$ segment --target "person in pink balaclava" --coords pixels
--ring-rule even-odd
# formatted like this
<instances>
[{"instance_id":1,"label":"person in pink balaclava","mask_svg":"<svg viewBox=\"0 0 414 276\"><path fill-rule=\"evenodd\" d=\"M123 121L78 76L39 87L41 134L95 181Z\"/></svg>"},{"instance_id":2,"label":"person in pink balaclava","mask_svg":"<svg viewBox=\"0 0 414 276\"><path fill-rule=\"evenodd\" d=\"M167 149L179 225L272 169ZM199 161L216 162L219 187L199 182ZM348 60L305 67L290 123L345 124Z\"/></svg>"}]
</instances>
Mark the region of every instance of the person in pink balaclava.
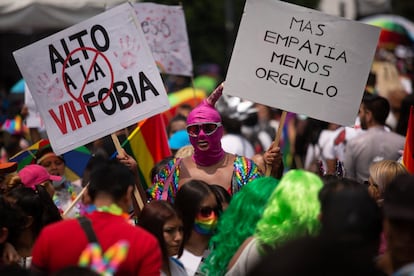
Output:
<instances>
[{"instance_id":1,"label":"person in pink balaclava","mask_svg":"<svg viewBox=\"0 0 414 276\"><path fill-rule=\"evenodd\" d=\"M243 156L238 156L225 152L221 145L221 139L223 135L223 127L221 123L221 116L214 106L216 102L222 94L224 84L220 84L211 95L189 113L187 120L187 131L189 135L191 144L194 148L194 155L184 158L175 158L171 161L155 175L151 186L148 191L150 199L159 200L167 200L174 202L175 195L178 190L183 184L192 179L202 180L210 184L214 184L222 186L232 195L238 191L241 187L257 177L261 177L263 173L253 161ZM272 174L278 170L282 165L282 156L279 147L272 146L264 155L265 162L272 166Z\"/></svg>"}]
</instances>

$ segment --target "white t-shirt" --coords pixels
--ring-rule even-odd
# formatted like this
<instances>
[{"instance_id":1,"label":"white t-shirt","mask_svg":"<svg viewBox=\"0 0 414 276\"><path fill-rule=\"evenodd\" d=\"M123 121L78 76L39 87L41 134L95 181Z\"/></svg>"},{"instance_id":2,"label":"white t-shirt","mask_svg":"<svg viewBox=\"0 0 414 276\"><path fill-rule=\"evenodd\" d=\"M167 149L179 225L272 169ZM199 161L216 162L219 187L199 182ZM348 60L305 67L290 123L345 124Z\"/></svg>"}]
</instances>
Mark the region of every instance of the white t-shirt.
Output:
<instances>
[{"instance_id":1,"label":"white t-shirt","mask_svg":"<svg viewBox=\"0 0 414 276\"><path fill-rule=\"evenodd\" d=\"M336 132L335 130L323 130L320 134L317 145L309 145L308 147L306 156L305 161L305 168L309 168L312 163L315 159L320 160L322 161L325 168L326 168L326 161L324 160L331 159L335 159L334 155L333 154L333 138Z\"/></svg>"},{"instance_id":2,"label":"white t-shirt","mask_svg":"<svg viewBox=\"0 0 414 276\"><path fill-rule=\"evenodd\" d=\"M347 141L354 138L365 131L358 127L357 128L347 127L341 127L337 129L333 138L333 149L332 149L334 157L341 161L342 162L344 162L345 158L345 149Z\"/></svg>"},{"instance_id":3,"label":"white t-shirt","mask_svg":"<svg viewBox=\"0 0 414 276\"><path fill-rule=\"evenodd\" d=\"M318 144L314 146L310 145L308 149L305 161L305 169L309 166L315 158L322 160L323 164L326 168L325 160L332 160L337 159L342 162L344 162L345 156L345 150L346 142L363 132L363 131L358 125L354 128L350 127L345 127L341 126L335 130L324 130L321 132L318 140Z\"/></svg>"},{"instance_id":4,"label":"white t-shirt","mask_svg":"<svg viewBox=\"0 0 414 276\"><path fill-rule=\"evenodd\" d=\"M193 254L185 249L184 248L182 256L179 259L179 261L183 264L186 271L189 276L193 276L196 273L201 261L202 261L203 256L197 256Z\"/></svg>"}]
</instances>

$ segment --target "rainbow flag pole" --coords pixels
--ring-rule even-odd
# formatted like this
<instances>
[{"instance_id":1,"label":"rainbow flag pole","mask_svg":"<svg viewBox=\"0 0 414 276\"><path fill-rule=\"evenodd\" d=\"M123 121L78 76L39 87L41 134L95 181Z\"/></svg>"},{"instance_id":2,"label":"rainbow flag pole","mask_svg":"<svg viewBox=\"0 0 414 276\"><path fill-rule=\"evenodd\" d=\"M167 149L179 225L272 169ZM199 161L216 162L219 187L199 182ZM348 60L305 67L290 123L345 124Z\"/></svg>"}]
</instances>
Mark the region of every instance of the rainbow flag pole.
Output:
<instances>
[{"instance_id":1,"label":"rainbow flag pole","mask_svg":"<svg viewBox=\"0 0 414 276\"><path fill-rule=\"evenodd\" d=\"M142 185L140 182L139 175L137 178L137 182L134 188L133 195L134 198L136 202L135 202L138 208L137 213L136 211L137 215L144 207L145 196L145 192L143 191L142 190ZM123 157L124 155L123 151L118 138L116 134L114 133L110 135L112 136L111 137L119 156Z\"/></svg>"},{"instance_id":2,"label":"rainbow flag pole","mask_svg":"<svg viewBox=\"0 0 414 276\"><path fill-rule=\"evenodd\" d=\"M171 155L171 151L168 145L168 141L165 122L161 114L157 114L138 123L136 128L131 133L128 137L121 145L122 148L137 161L140 181L144 190L145 190L151 185L152 179L150 179L150 173L155 164L159 162L163 159Z\"/></svg>"}]
</instances>

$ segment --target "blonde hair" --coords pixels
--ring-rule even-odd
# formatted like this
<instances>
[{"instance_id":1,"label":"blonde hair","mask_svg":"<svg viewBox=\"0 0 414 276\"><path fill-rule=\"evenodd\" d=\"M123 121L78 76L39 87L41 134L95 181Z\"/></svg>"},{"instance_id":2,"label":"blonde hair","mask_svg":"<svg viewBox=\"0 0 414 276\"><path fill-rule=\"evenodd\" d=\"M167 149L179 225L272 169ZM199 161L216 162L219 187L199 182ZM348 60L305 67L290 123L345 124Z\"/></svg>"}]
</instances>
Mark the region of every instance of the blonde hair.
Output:
<instances>
[{"instance_id":1,"label":"blonde hair","mask_svg":"<svg viewBox=\"0 0 414 276\"><path fill-rule=\"evenodd\" d=\"M381 160L383 161L376 162L371 164L369 170L370 177L377 186L378 191L380 199L383 198L383 194L386 188L389 184L396 176L409 173L408 172L405 167L400 163L396 161L390 160ZM374 185L369 185L372 186Z\"/></svg>"},{"instance_id":2,"label":"blonde hair","mask_svg":"<svg viewBox=\"0 0 414 276\"><path fill-rule=\"evenodd\" d=\"M21 179L17 172L14 172L7 174L5 178L3 184L4 182L5 191L3 192L7 192L9 191L15 187L21 184L22 184Z\"/></svg>"},{"instance_id":3,"label":"blonde hair","mask_svg":"<svg viewBox=\"0 0 414 276\"><path fill-rule=\"evenodd\" d=\"M175 156L177 158L183 158L188 157L193 155L194 151L194 149L192 145L182 146L176 153Z\"/></svg>"}]
</instances>

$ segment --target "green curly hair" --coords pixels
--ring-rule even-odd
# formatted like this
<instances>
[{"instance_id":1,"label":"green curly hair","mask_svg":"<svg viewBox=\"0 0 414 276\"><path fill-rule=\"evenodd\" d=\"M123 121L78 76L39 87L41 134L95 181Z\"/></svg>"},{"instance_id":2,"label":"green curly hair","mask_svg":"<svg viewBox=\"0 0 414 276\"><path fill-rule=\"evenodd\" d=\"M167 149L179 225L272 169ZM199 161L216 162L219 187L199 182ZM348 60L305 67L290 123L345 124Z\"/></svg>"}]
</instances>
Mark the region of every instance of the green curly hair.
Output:
<instances>
[{"instance_id":1,"label":"green curly hair","mask_svg":"<svg viewBox=\"0 0 414 276\"><path fill-rule=\"evenodd\" d=\"M318 217L320 210L320 203L318 199L318 194L323 185L321 178L317 174L302 170L291 170L284 175L276 189L273 192L268 201L262 217L258 222L256 230L254 235L258 242L259 248L259 252L263 253L265 249L278 247L288 241L306 235L314 235L318 233L320 228L320 224Z\"/></svg>"},{"instance_id":2,"label":"green curly hair","mask_svg":"<svg viewBox=\"0 0 414 276\"><path fill-rule=\"evenodd\" d=\"M210 243L211 252L205 261L202 270L206 275L224 275L227 269L227 266L232 257L244 240L253 234L255 230L256 224L262 215L267 201L279 182L278 180L272 177L262 177L253 180L244 186L238 193L234 195L228 207L222 215L219 220L217 228L217 233L211 238Z\"/></svg>"}]
</instances>

